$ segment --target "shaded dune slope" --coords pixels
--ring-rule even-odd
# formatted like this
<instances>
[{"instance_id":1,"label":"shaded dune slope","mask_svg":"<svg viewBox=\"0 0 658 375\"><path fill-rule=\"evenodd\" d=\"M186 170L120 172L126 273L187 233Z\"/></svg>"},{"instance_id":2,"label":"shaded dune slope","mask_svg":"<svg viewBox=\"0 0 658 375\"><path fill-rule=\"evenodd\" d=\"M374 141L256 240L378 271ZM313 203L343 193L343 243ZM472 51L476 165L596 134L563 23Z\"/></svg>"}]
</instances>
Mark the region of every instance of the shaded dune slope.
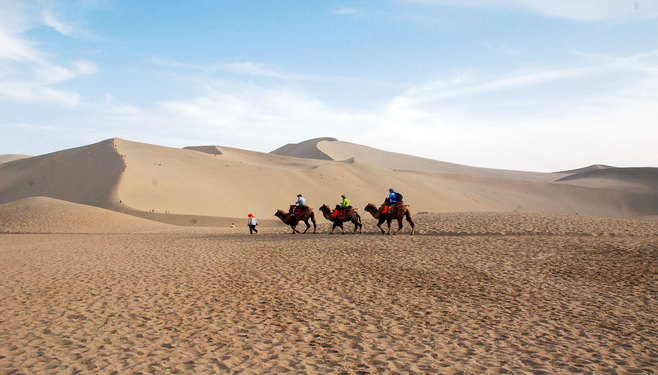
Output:
<instances>
[{"instance_id":1,"label":"shaded dune slope","mask_svg":"<svg viewBox=\"0 0 658 375\"><path fill-rule=\"evenodd\" d=\"M220 146L187 146L189 147L184 147L184 149L202 152L204 153L211 154L222 155L223 153L219 147Z\"/></svg>"},{"instance_id":2,"label":"shaded dune slope","mask_svg":"<svg viewBox=\"0 0 658 375\"><path fill-rule=\"evenodd\" d=\"M571 175L583 172L587 172L605 169L615 168L616 167L605 165L599 164L595 164L582 168L574 169L570 170L555 172L557 174L564 174Z\"/></svg>"},{"instance_id":3,"label":"shaded dune slope","mask_svg":"<svg viewBox=\"0 0 658 375\"><path fill-rule=\"evenodd\" d=\"M594 179L604 179L621 183L629 183L644 187L648 189L656 189L658 186L658 168L642 167L636 168L612 168L585 170L559 179L560 182Z\"/></svg>"},{"instance_id":4,"label":"shaded dune slope","mask_svg":"<svg viewBox=\"0 0 658 375\"><path fill-rule=\"evenodd\" d=\"M318 146L319 143L329 141L329 142L338 141L334 138L328 137L317 138L294 144L288 144L270 152L271 154L313 159L326 160L338 160L323 152Z\"/></svg>"},{"instance_id":5,"label":"shaded dune slope","mask_svg":"<svg viewBox=\"0 0 658 375\"><path fill-rule=\"evenodd\" d=\"M117 202L115 191L124 167L124 162L114 146L114 140L110 139L95 144L24 159L18 160L0 165L0 204L32 196L45 196L66 201L103 207L107 207Z\"/></svg>"}]
</instances>

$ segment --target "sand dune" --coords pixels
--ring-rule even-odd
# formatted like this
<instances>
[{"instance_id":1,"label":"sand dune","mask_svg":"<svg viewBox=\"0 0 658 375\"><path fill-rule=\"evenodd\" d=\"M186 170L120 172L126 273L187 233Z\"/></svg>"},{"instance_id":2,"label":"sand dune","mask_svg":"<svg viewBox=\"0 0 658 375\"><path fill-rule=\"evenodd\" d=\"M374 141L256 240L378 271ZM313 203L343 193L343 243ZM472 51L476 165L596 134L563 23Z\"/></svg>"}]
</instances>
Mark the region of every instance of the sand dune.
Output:
<instances>
[{"instance_id":1,"label":"sand dune","mask_svg":"<svg viewBox=\"0 0 658 375\"><path fill-rule=\"evenodd\" d=\"M105 208L151 219L186 225L226 225L227 221L245 220L247 214L252 213L262 219L271 219L276 209L286 209L301 192L311 207L316 209L323 204L335 205L341 194L346 194L354 206L361 209L369 202L377 204L383 201L390 186L404 194L406 202L414 212L469 212L478 211L556 213L621 217L658 215L658 189L654 182L655 168L646 168L642 174L625 169L606 169L591 172L596 178L571 173L541 173L475 168L393 153L327 138L321 138L281 148L280 152L303 157L261 153L220 146L193 146L186 149L177 149L116 139L0 165L0 204L33 196L42 196ZM599 178L601 173L616 174L614 178Z\"/></svg>"},{"instance_id":2,"label":"sand dune","mask_svg":"<svg viewBox=\"0 0 658 375\"><path fill-rule=\"evenodd\" d=\"M117 202L115 191L125 165L113 145L114 140L110 139L91 145L15 161L10 163L0 164L0 204L24 198L36 196L43 196L78 203L104 207Z\"/></svg>"},{"instance_id":3,"label":"sand dune","mask_svg":"<svg viewBox=\"0 0 658 375\"><path fill-rule=\"evenodd\" d=\"M339 160L323 152L318 146L319 142L330 141L328 142L338 141L334 138L326 137L324 138L317 138L294 144L288 144L270 152L272 154L289 156L323 160Z\"/></svg>"},{"instance_id":4,"label":"sand dune","mask_svg":"<svg viewBox=\"0 0 658 375\"><path fill-rule=\"evenodd\" d=\"M614 168L616 167L605 165L600 164L597 164L589 166L582 168L574 169L570 170L555 172L557 174L563 174L572 175L577 173L586 172L604 169Z\"/></svg>"},{"instance_id":5,"label":"sand dune","mask_svg":"<svg viewBox=\"0 0 658 375\"><path fill-rule=\"evenodd\" d=\"M634 187L648 192L655 191L658 184L658 168L648 168L612 168L585 170L560 178L557 182L567 182L584 186L599 187L603 186L614 187L619 187L623 186Z\"/></svg>"},{"instance_id":6,"label":"sand dune","mask_svg":"<svg viewBox=\"0 0 658 375\"><path fill-rule=\"evenodd\" d=\"M28 155L16 154L3 154L1 155L0 156L0 164L1 164L13 161L27 158L32 157Z\"/></svg>"},{"instance_id":7,"label":"sand dune","mask_svg":"<svg viewBox=\"0 0 658 375\"><path fill-rule=\"evenodd\" d=\"M96 207L78 204L44 197L32 197L0 205L0 233L132 233L162 231L175 229L175 226L165 224L139 218Z\"/></svg>"}]
</instances>

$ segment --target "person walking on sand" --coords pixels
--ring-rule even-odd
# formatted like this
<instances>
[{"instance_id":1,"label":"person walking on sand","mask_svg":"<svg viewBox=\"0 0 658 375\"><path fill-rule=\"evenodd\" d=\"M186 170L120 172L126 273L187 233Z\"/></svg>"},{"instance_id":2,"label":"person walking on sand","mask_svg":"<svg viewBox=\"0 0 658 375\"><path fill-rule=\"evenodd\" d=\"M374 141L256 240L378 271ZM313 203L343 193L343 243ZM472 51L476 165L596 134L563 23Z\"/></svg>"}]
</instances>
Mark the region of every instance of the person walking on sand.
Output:
<instances>
[{"instance_id":1,"label":"person walking on sand","mask_svg":"<svg viewBox=\"0 0 658 375\"><path fill-rule=\"evenodd\" d=\"M250 213L248 215L248 225L250 233L250 234L257 233L258 233L258 230L256 228L257 224L258 226L258 222L254 215Z\"/></svg>"}]
</instances>

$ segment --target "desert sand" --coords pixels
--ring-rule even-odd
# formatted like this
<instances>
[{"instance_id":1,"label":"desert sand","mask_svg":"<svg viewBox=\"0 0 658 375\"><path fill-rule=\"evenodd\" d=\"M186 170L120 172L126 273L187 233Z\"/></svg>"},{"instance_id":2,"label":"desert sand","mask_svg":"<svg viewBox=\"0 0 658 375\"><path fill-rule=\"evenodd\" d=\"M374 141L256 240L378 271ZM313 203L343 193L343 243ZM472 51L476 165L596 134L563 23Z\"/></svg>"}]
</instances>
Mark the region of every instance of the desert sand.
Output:
<instances>
[{"instance_id":1,"label":"desert sand","mask_svg":"<svg viewBox=\"0 0 658 375\"><path fill-rule=\"evenodd\" d=\"M658 197L655 168L616 168L601 166L555 173L541 173L475 168L397 154L327 138L283 146L272 155L215 145L176 149L113 139L88 146L0 163L0 374L45 373L343 373L347 374L386 373L490 374L655 373L658 369ZM294 235L271 216L277 208L287 208L301 191L313 208L332 203L344 192L362 215L364 235L328 235L331 224L318 213L318 234ZM380 235L373 217L362 212L366 202L380 203L390 185L402 191L416 221L416 235L410 236L408 222L397 236ZM246 213L254 213L261 223L258 235L248 235Z\"/></svg>"},{"instance_id":2,"label":"desert sand","mask_svg":"<svg viewBox=\"0 0 658 375\"><path fill-rule=\"evenodd\" d=\"M5 373L412 373L651 373L658 368L658 223L644 221L546 214L462 213L416 216L419 234L415 235L379 236L372 219L364 218L365 235L327 235L329 224L323 221L318 235L289 235L284 227L263 227L258 235L248 235L246 229L174 227L159 223L142 231L80 233L75 225L56 227L46 219L18 232L15 223L39 221L18 215L16 207L0 227L0 245L0 372ZM124 228L133 217L109 212L107 228ZM63 210L61 202L38 200L43 209ZM80 210L80 217L94 222L96 211ZM32 200L19 205L36 205Z\"/></svg>"}]
</instances>

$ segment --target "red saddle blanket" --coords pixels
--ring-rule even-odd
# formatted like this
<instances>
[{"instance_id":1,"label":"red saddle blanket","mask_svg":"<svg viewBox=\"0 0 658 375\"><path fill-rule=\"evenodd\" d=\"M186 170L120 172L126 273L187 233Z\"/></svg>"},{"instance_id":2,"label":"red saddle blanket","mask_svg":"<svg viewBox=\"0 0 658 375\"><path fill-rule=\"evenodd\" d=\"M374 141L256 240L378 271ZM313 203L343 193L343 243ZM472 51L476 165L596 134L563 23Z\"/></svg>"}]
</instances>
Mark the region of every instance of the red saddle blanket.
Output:
<instances>
[{"instance_id":1,"label":"red saddle blanket","mask_svg":"<svg viewBox=\"0 0 658 375\"><path fill-rule=\"evenodd\" d=\"M401 202L397 202L392 206L384 205L383 207L382 214L390 213L394 211L397 208L403 205L403 203Z\"/></svg>"},{"instance_id":2,"label":"red saddle blanket","mask_svg":"<svg viewBox=\"0 0 658 375\"><path fill-rule=\"evenodd\" d=\"M298 207L294 207L292 212L295 216L299 216L307 209L299 207Z\"/></svg>"},{"instance_id":3,"label":"red saddle blanket","mask_svg":"<svg viewBox=\"0 0 658 375\"><path fill-rule=\"evenodd\" d=\"M344 209L339 209L334 211L333 216L338 219L343 220L344 220L349 216L350 210L351 209L348 208Z\"/></svg>"}]
</instances>

